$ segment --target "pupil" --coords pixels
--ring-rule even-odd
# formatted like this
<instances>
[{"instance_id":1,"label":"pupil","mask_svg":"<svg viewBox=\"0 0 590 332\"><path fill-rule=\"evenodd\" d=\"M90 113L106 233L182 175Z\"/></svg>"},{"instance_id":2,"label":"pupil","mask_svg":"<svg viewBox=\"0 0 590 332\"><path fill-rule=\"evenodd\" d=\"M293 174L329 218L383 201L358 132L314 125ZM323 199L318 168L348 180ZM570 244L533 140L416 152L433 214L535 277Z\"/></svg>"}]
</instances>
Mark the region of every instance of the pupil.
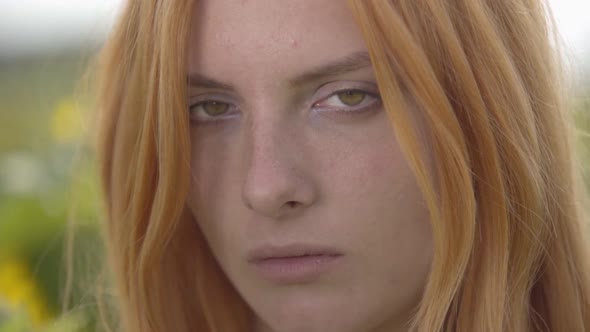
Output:
<instances>
[{"instance_id":1,"label":"pupil","mask_svg":"<svg viewBox=\"0 0 590 332\"><path fill-rule=\"evenodd\" d=\"M348 91L342 92L339 96L340 100L345 104L349 106L353 106L357 105L364 100L366 94L360 91L350 90Z\"/></svg>"},{"instance_id":2,"label":"pupil","mask_svg":"<svg viewBox=\"0 0 590 332\"><path fill-rule=\"evenodd\" d=\"M224 103L214 102L210 102L204 105L204 107L205 111L210 115L219 115L225 113L228 107L228 105Z\"/></svg>"}]
</instances>

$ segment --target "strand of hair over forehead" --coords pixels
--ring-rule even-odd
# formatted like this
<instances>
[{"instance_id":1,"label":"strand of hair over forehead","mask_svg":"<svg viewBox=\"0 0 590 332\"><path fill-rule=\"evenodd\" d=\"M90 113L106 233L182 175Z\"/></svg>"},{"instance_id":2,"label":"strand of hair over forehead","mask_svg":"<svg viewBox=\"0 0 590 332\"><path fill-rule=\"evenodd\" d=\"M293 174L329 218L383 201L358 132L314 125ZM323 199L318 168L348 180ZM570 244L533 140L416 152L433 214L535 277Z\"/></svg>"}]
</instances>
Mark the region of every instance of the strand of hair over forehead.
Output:
<instances>
[{"instance_id":1,"label":"strand of hair over forehead","mask_svg":"<svg viewBox=\"0 0 590 332\"><path fill-rule=\"evenodd\" d=\"M461 211L445 208L443 192L438 199L433 192L434 182L424 163L424 155L420 156L415 152L425 150L417 145L418 139L408 112L408 105L399 85L404 84L409 94L416 96L416 103L427 113L426 117L432 132L438 135L433 143L433 154L444 155L448 163L438 165L441 169L446 166L462 172L448 179L457 183L449 184L446 188L452 187L467 188L471 186L471 178L468 169L469 158L466 154L466 145L457 120L437 78L429 63L424 51L412 35L411 27L407 26L398 11L390 2L373 2L371 6L357 1L354 10L357 14L372 55L380 86L385 104L392 116L394 127L402 148L416 172L418 181L426 196L432 216L433 234L440 234L450 230L464 236L454 243L439 241L435 243L435 256L432 270L435 275L438 269L448 272L429 288L438 290L438 296L427 300L438 310L420 314L425 318L420 319L421 326L428 326L432 330L438 330L444 320L452 298L457 291L460 280L468 260L468 252L459 250L461 246L468 247L473 239L473 225L465 223L455 230L443 227L444 220L470 220L474 211L470 209L470 192L456 193L465 197L465 208ZM444 260L436 253L452 252L455 259L453 266L435 266ZM437 139L447 143L448 151L441 151ZM429 297L427 290L425 299Z\"/></svg>"},{"instance_id":2,"label":"strand of hair over forehead","mask_svg":"<svg viewBox=\"0 0 590 332\"><path fill-rule=\"evenodd\" d=\"M433 137L433 149L441 182L437 184L440 197L435 200L429 192L433 182L429 180L420 183L427 196L431 211L440 208L439 218L434 213L433 224L438 253L444 253L448 257L435 256L431 280L426 290L422 306L416 316L415 327L425 331L439 331L445 323L448 330L516 331L541 330L548 326L579 329L588 322L579 304L587 305L575 291L587 292L587 280L573 280L566 294L551 294L564 303L562 308L546 309L548 300L540 295L557 286L554 278L576 278L577 273L587 273L586 265L557 267L557 256L567 252L581 260L585 255L583 241L576 235L579 220L570 202L575 201L571 172L571 146L563 136L569 135L560 98L560 87L545 21L543 3L536 1L458 1L350 1L368 43L384 97L384 103L392 115L394 127L419 179L428 177L416 155L415 136L407 129L412 125L404 116L399 85L417 100L418 108L424 111ZM555 314L567 306L575 312L568 320ZM546 264L553 268L555 276L539 280ZM461 170L471 170L474 183ZM577 244L567 249L558 248L571 242ZM564 234L556 241L557 229ZM468 198L477 195L478 204ZM556 245L551 253L548 244ZM451 211L455 207L464 211Z\"/></svg>"},{"instance_id":3,"label":"strand of hair over forehead","mask_svg":"<svg viewBox=\"0 0 590 332\"><path fill-rule=\"evenodd\" d=\"M248 311L215 263L202 236L195 228L196 224L182 215L189 178L188 120L186 116L185 55L192 1L129 1L103 53L101 93L104 112L102 121L99 148L102 158L104 186L110 211L110 221L107 228L110 257L120 298L122 326L129 332L172 331L239 331L243 329Z\"/></svg>"}]
</instances>

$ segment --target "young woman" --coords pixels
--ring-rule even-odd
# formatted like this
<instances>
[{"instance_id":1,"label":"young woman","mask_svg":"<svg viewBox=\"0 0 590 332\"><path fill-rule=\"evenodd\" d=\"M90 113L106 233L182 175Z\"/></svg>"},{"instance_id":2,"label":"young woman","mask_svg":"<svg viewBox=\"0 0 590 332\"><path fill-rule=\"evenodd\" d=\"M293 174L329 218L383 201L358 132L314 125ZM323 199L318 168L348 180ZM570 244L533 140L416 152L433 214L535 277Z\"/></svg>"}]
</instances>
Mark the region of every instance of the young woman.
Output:
<instances>
[{"instance_id":1,"label":"young woman","mask_svg":"<svg viewBox=\"0 0 590 332\"><path fill-rule=\"evenodd\" d=\"M106 236L118 297L122 332L188 331L251 332L541 331L590 331L590 288L581 189L572 148L568 116L562 99L560 73L545 4L542 0L297 0L130 0L102 54L100 158L108 218Z\"/></svg>"}]
</instances>

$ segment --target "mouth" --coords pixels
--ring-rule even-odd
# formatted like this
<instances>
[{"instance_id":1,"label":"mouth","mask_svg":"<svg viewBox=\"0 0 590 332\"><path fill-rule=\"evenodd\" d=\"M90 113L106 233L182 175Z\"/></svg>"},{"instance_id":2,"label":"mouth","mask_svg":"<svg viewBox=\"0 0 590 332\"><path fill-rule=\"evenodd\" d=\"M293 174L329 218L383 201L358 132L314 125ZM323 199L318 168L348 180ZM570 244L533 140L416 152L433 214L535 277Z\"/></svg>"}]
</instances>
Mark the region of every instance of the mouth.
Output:
<instances>
[{"instance_id":1,"label":"mouth","mask_svg":"<svg viewBox=\"0 0 590 332\"><path fill-rule=\"evenodd\" d=\"M254 266L257 273L264 279L271 282L281 284L299 284L312 282L335 267L342 258L343 253L337 249L319 246L302 244L295 244L284 246L261 246L249 252L248 256L248 262Z\"/></svg>"}]
</instances>

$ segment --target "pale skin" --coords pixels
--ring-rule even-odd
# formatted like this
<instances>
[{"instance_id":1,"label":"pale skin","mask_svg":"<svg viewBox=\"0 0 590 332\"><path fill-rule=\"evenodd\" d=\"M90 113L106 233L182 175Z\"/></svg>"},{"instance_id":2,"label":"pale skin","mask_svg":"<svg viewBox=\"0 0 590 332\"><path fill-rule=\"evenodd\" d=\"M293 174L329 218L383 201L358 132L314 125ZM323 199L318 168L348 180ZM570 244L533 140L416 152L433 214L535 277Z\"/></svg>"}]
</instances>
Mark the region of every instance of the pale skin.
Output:
<instances>
[{"instance_id":1,"label":"pale skin","mask_svg":"<svg viewBox=\"0 0 590 332\"><path fill-rule=\"evenodd\" d=\"M365 44L348 8L343 0L241 0L203 0L197 2L191 29L188 67L192 149L191 166L193 179L187 205L223 270L255 314L254 332L386 332L407 331L406 325L420 300L429 272L433 248L429 214L413 174L398 144L389 119L381 103L380 94ZM248 259L247 254L261 245L279 246L300 243L331 248L339 253L336 263L305 281L268 280Z\"/></svg>"}]
</instances>

